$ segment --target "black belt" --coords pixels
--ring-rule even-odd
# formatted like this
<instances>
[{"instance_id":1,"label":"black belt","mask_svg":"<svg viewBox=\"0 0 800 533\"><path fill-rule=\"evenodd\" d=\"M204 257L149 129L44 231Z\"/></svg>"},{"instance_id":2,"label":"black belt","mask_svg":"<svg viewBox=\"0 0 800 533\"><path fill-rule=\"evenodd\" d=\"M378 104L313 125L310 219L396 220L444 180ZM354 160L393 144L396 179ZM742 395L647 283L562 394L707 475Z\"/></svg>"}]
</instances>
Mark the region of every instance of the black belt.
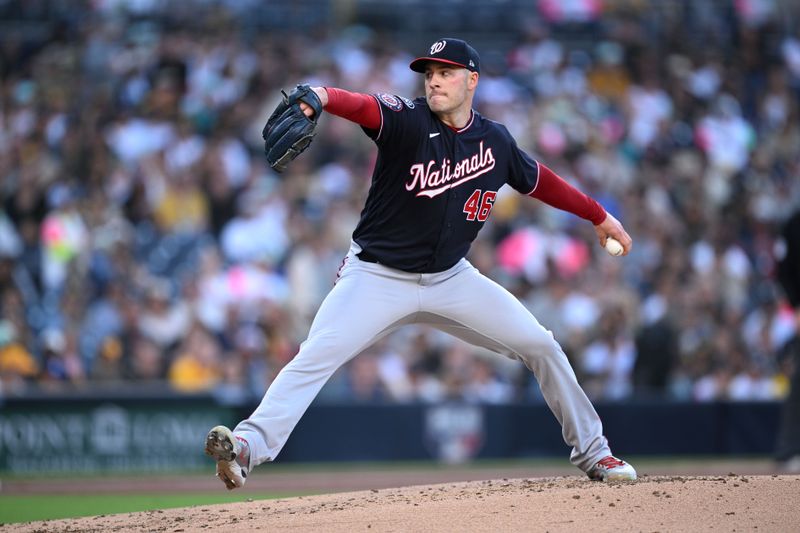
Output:
<instances>
[{"instance_id":1,"label":"black belt","mask_svg":"<svg viewBox=\"0 0 800 533\"><path fill-rule=\"evenodd\" d=\"M361 252L357 254L357 256L360 260L371 263L379 263L379 259L365 250L362 250Z\"/></svg>"}]
</instances>

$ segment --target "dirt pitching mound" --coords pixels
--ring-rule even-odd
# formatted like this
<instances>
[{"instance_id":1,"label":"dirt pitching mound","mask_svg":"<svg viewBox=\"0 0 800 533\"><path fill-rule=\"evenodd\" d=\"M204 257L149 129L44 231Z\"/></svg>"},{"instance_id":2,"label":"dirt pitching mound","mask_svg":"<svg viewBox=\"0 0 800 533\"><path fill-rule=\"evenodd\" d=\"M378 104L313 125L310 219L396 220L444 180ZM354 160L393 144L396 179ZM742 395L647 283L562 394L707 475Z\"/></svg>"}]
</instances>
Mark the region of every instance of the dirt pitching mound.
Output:
<instances>
[{"instance_id":1,"label":"dirt pitching mound","mask_svg":"<svg viewBox=\"0 0 800 533\"><path fill-rule=\"evenodd\" d=\"M257 500L234 504L202 506L135 513L8 525L0 529L28 532L108 532L123 531L206 532L227 529L239 531L322 531L334 533L492 531L514 532L635 531L737 531L782 532L795 530L800 521L800 476L768 475L747 476L730 474L725 476L686 477L680 476L644 476L634 483L603 484L576 477L489 480L299 497L279 500Z\"/></svg>"}]
</instances>

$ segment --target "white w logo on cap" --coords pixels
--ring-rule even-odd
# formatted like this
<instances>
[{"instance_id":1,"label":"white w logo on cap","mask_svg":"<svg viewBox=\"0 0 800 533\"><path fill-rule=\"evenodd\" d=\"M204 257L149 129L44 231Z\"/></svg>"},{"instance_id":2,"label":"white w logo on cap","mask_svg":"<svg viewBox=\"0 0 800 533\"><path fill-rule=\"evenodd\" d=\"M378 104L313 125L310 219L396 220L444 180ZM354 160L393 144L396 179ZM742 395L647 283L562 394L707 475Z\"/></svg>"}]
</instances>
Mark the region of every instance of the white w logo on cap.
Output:
<instances>
[{"instance_id":1,"label":"white w logo on cap","mask_svg":"<svg viewBox=\"0 0 800 533\"><path fill-rule=\"evenodd\" d=\"M447 43L446 42L446 41L441 40L443 41L438 41L431 46L430 50L430 54L433 55L438 53L442 51L445 47Z\"/></svg>"}]
</instances>

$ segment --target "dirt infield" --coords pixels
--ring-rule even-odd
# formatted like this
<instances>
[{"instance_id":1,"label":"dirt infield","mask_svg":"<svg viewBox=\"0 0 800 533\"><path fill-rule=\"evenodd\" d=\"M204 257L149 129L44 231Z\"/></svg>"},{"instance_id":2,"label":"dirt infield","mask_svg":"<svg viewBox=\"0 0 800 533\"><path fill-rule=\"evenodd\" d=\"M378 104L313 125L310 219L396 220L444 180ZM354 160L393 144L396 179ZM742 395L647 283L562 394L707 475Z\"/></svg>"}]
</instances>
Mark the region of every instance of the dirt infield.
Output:
<instances>
[{"instance_id":1,"label":"dirt infield","mask_svg":"<svg viewBox=\"0 0 800 533\"><path fill-rule=\"evenodd\" d=\"M604 484L577 476L488 480L411 486L403 488L380 489L273 500L265 500L53 521L6 525L0 531L55 533L68 531L109 532L127 531L204 532L227 528L238 531L322 531L334 533L492 531L514 532L635 531L715 531L790 532L800 529L800 475L753 475L728 473L714 476L693 476L644 475L636 483Z\"/></svg>"}]
</instances>

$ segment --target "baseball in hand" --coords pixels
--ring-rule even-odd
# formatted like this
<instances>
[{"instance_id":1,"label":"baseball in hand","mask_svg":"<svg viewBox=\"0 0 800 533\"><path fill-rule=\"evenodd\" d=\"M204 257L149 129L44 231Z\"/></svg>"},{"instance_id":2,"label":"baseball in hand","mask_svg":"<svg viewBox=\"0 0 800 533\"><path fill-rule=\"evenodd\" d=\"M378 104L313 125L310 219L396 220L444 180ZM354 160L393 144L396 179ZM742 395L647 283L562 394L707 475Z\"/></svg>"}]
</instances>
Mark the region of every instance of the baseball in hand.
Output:
<instances>
[{"instance_id":1,"label":"baseball in hand","mask_svg":"<svg viewBox=\"0 0 800 533\"><path fill-rule=\"evenodd\" d=\"M605 248L610 255L614 256L618 256L622 254L624 250L620 242L615 239L611 237L607 237L605 245Z\"/></svg>"}]
</instances>

